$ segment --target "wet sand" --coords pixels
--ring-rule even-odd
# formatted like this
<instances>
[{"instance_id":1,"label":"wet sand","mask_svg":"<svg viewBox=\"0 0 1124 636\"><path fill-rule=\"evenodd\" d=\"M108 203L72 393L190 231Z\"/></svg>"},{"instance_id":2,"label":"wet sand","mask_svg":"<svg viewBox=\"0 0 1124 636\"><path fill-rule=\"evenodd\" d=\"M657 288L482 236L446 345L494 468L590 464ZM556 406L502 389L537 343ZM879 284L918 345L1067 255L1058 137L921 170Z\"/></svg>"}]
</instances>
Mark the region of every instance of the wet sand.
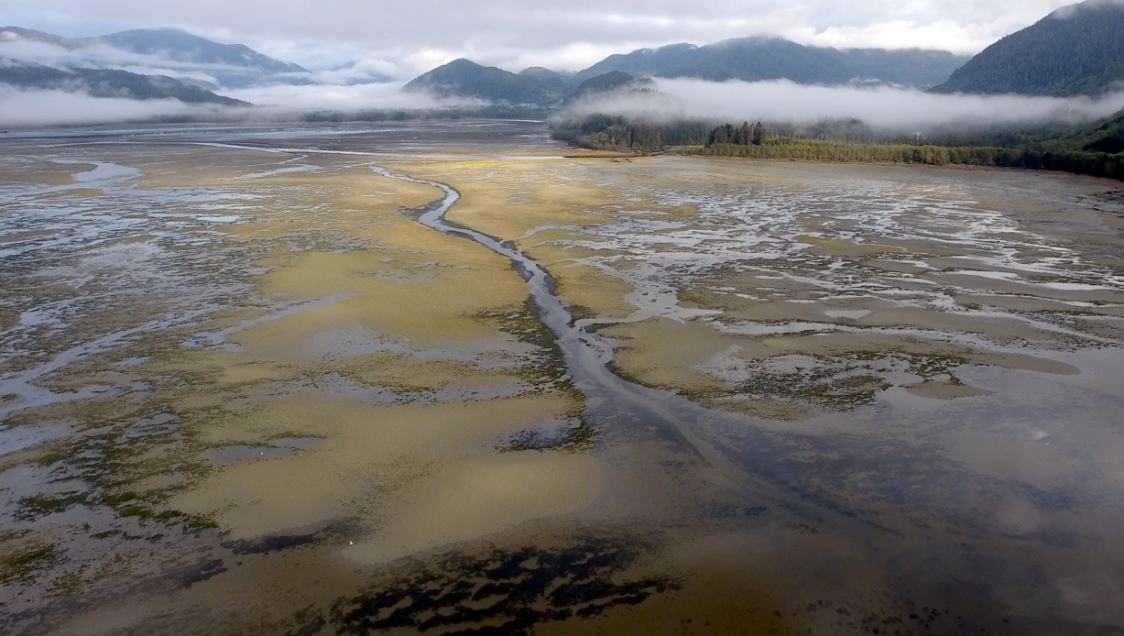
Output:
<instances>
[{"instance_id":1,"label":"wet sand","mask_svg":"<svg viewBox=\"0 0 1124 636\"><path fill-rule=\"evenodd\" d=\"M450 632L492 627L506 633L1118 633L1124 623L1124 466L1119 428L1124 302L1119 186L1094 179L1016 171L753 162L674 157L635 159L575 157L534 123L444 122L380 127L189 131L8 142L0 185L3 207L0 359L0 626L13 634ZM445 220L503 242L496 248L418 222L453 191ZM537 292L561 301L555 320L506 254L530 259L551 278Z\"/></svg>"}]
</instances>

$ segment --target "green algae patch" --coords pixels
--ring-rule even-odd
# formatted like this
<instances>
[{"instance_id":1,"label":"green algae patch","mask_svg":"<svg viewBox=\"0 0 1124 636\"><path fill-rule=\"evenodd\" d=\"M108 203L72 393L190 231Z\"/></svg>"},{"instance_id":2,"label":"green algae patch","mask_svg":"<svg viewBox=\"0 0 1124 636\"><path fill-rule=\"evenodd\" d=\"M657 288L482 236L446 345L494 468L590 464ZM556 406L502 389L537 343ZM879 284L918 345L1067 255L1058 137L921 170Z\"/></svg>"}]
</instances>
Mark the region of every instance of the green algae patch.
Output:
<instances>
[{"instance_id":1,"label":"green algae patch","mask_svg":"<svg viewBox=\"0 0 1124 636\"><path fill-rule=\"evenodd\" d=\"M7 584L21 582L35 577L37 573L46 570L59 563L63 558L54 546L43 546L41 547L33 547L22 550L17 549L13 552L0 557L0 584ZM9 548L5 548L3 552L8 552Z\"/></svg>"}]
</instances>

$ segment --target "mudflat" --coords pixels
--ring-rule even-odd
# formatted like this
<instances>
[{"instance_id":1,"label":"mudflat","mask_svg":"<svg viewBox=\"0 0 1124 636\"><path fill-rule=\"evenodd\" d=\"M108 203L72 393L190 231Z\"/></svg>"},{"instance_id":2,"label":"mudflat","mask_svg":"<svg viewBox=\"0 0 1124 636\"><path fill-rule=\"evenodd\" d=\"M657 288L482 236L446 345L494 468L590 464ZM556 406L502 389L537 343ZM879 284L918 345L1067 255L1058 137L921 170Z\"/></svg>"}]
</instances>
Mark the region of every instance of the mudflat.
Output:
<instances>
[{"instance_id":1,"label":"mudflat","mask_svg":"<svg viewBox=\"0 0 1124 636\"><path fill-rule=\"evenodd\" d=\"M1124 199L1116 182L1030 171L650 157L588 157L549 140L545 123L466 121L360 126L135 129L32 134L3 142L0 198L0 629L12 634L557 633L1116 633L1124 624L1124 447L1119 414L1124 406Z\"/></svg>"}]
</instances>

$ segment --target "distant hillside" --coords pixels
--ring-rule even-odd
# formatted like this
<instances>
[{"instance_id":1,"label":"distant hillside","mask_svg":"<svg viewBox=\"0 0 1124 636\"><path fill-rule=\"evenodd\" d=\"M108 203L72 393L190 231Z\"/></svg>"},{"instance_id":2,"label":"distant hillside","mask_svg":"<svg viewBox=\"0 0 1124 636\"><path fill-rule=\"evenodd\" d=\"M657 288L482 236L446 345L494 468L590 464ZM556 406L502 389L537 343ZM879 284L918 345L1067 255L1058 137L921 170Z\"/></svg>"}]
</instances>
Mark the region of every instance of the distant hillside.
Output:
<instances>
[{"instance_id":1,"label":"distant hillside","mask_svg":"<svg viewBox=\"0 0 1124 636\"><path fill-rule=\"evenodd\" d=\"M144 100L161 99L173 99L192 104L214 104L228 106L248 106L246 102L222 96L190 84L169 77L142 75L125 71L104 69L73 69L63 70L45 66L20 64L0 58L0 82L25 89L56 90L85 93L95 97L109 97Z\"/></svg>"},{"instance_id":2,"label":"distant hillside","mask_svg":"<svg viewBox=\"0 0 1124 636\"><path fill-rule=\"evenodd\" d=\"M637 81L634 76L624 72L618 71L610 71L610 72L587 79L575 88L573 92L573 96L578 97L586 94L612 91Z\"/></svg>"},{"instance_id":3,"label":"distant hillside","mask_svg":"<svg viewBox=\"0 0 1124 636\"><path fill-rule=\"evenodd\" d=\"M458 59L415 78L404 87L406 91L427 92L440 97L469 97L497 103L517 105L552 106L563 97L563 90L551 79L536 72L516 74L493 67L485 67L465 59Z\"/></svg>"},{"instance_id":4,"label":"distant hillside","mask_svg":"<svg viewBox=\"0 0 1124 636\"><path fill-rule=\"evenodd\" d=\"M885 83L927 88L945 81L951 73L968 59L945 51L912 49L908 50L857 49L845 50L805 46L782 39L757 37L729 40L701 47L689 44L675 44L655 49L645 49L611 56L576 75L578 82L610 71L619 71L639 76L648 75L671 78L695 78L718 81L735 79L749 81L786 79L803 84Z\"/></svg>"},{"instance_id":5,"label":"distant hillside","mask_svg":"<svg viewBox=\"0 0 1124 636\"><path fill-rule=\"evenodd\" d=\"M948 93L957 92L987 94L1011 93L1054 96L1095 95L1106 92L1117 82L1124 80L1124 4L1091 0L1083 3L1059 9L1037 23L1002 39L986 49L954 73L947 82L934 88L934 92Z\"/></svg>"},{"instance_id":6,"label":"distant hillside","mask_svg":"<svg viewBox=\"0 0 1124 636\"><path fill-rule=\"evenodd\" d=\"M404 87L409 92L427 92L438 97L461 97L474 98L500 105L548 108L563 106L585 94L611 91L635 84L638 88L652 81L648 79L639 80L628 73L614 71L589 78L575 86L574 80L559 73L536 67L526 69L517 74L493 67L485 67L465 59L459 59L419 76Z\"/></svg>"},{"instance_id":7,"label":"distant hillside","mask_svg":"<svg viewBox=\"0 0 1124 636\"><path fill-rule=\"evenodd\" d=\"M571 84L571 79L563 74L540 67L530 67L520 72L518 75L528 77L536 80L545 86L552 87L558 91L565 91Z\"/></svg>"},{"instance_id":8,"label":"distant hillside","mask_svg":"<svg viewBox=\"0 0 1124 636\"><path fill-rule=\"evenodd\" d=\"M702 47L689 44L678 44L614 55L570 77L540 67L532 67L517 74L460 59L421 75L405 86L407 91L426 91L441 97L461 96L514 105L554 106L588 92L611 90L645 77L694 78L716 81L736 79L748 81L787 79L798 83L831 85L881 83L927 88L946 80L953 71L968 59L948 52L916 49L894 51L875 49L840 50L828 48L807 47L786 40L771 38L747 38L725 41Z\"/></svg>"},{"instance_id":9,"label":"distant hillside","mask_svg":"<svg viewBox=\"0 0 1124 636\"><path fill-rule=\"evenodd\" d=\"M0 42L20 39L28 41L38 42L51 44L68 49L73 49L78 48L82 45L77 41L40 31L17 27L10 26L6 27L0 27Z\"/></svg>"},{"instance_id":10,"label":"distant hillside","mask_svg":"<svg viewBox=\"0 0 1124 636\"><path fill-rule=\"evenodd\" d=\"M248 68L267 73L307 73L308 71L298 65L280 61L257 52L242 44L221 44L174 28L131 30L93 38L94 42L107 44L122 50L145 55L156 55L180 62L210 65L225 65Z\"/></svg>"},{"instance_id":11,"label":"distant hillside","mask_svg":"<svg viewBox=\"0 0 1124 636\"><path fill-rule=\"evenodd\" d=\"M636 91L655 91L654 82L649 78L637 78L627 73L619 71L610 71L610 72L587 79L571 91L567 96L564 105L568 105L574 101L584 96L625 90Z\"/></svg>"},{"instance_id":12,"label":"distant hillside","mask_svg":"<svg viewBox=\"0 0 1124 636\"><path fill-rule=\"evenodd\" d=\"M652 75L661 75L660 70L679 67L684 64L700 48L692 44L680 43L665 46L655 49L639 49L627 54L614 54L586 69L575 74L574 80L579 82L612 71L624 72L635 76Z\"/></svg>"},{"instance_id":13,"label":"distant hillside","mask_svg":"<svg viewBox=\"0 0 1124 636\"><path fill-rule=\"evenodd\" d=\"M25 64L48 66L64 70L76 68L125 69L134 70L151 68L151 75L170 74L199 77L212 77L222 87L240 87L269 83L312 84L312 75L305 68L269 57L240 44L222 44L176 29L144 29L127 31L99 37L73 39L19 27L0 27L0 56L20 59L22 49L5 45L32 42L48 45L35 52L36 58L19 60Z\"/></svg>"},{"instance_id":14,"label":"distant hillside","mask_svg":"<svg viewBox=\"0 0 1124 636\"><path fill-rule=\"evenodd\" d=\"M1114 115L1099 122L1079 132L1068 140L1072 145L1089 152L1098 152L1112 154L1119 154L1124 153L1124 109Z\"/></svg>"}]
</instances>

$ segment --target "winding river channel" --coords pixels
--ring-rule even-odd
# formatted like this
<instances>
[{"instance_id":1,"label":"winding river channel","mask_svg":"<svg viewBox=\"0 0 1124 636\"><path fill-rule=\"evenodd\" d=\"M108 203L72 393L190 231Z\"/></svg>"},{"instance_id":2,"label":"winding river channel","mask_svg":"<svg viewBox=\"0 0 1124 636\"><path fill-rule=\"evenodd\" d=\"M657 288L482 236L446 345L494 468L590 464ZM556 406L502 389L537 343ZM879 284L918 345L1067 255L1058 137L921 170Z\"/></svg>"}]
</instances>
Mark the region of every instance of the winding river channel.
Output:
<instances>
[{"instance_id":1,"label":"winding river channel","mask_svg":"<svg viewBox=\"0 0 1124 636\"><path fill-rule=\"evenodd\" d=\"M634 427L657 431L680 444L715 470L731 485L746 486L751 482L750 476L738 468L693 431L689 422L700 422L709 418L734 419L694 404L685 398L668 392L641 386L623 379L611 372L607 366L613 361L613 348L585 326L576 325L567 303L555 295L553 279L538 263L518 250L513 244L449 222L445 217L460 198L460 194L448 184L420 179L372 165L371 170L379 176L432 187L444 192L444 198L423 208L407 212L420 223L441 233L472 241L510 260L513 268L526 280L539 319L553 333L566 365L570 381L586 397L586 410L583 416L596 429L626 428L626 422ZM304 156L319 154L380 157L386 154L306 148L267 149L223 143L212 146ZM537 157L489 155L478 158L499 161L547 161L561 159L553 156ZM768 486L763 482L754 480L754 496L760 497ZM478 157L460 156L455 159L470 160Z\"/></svg>"},{"instance_id":2,"label":"winding river channel","mask_svg":"<svg viewBox=\"0 0 1124 636\"><path fill-rule=\"evenodd\" d=\"M375 167L375 172L383 176L432 186L446 193L442 201L421 211L417 218L419 222L439 232L471 240L511 260L513 266L526 280L540 320L554 333L573 383L585 397L589 408L586 414L601 429L600 422L617 422L626 417L662 427L665 433L677 437L712 467L726 472L727 477L740 482L745 477L689 429L684 420L691 417L697 418L703 410L683 398L634 384L615 375L606 367L613 359L613 348L602 339L575 324L567 304L553 293L554 284L548 273L535 261L518 251L514 246L471 229L457 226L447 221L445 215L459 199L459 193L446 184L412 178Z\"/></svg>"}]
</instances>

